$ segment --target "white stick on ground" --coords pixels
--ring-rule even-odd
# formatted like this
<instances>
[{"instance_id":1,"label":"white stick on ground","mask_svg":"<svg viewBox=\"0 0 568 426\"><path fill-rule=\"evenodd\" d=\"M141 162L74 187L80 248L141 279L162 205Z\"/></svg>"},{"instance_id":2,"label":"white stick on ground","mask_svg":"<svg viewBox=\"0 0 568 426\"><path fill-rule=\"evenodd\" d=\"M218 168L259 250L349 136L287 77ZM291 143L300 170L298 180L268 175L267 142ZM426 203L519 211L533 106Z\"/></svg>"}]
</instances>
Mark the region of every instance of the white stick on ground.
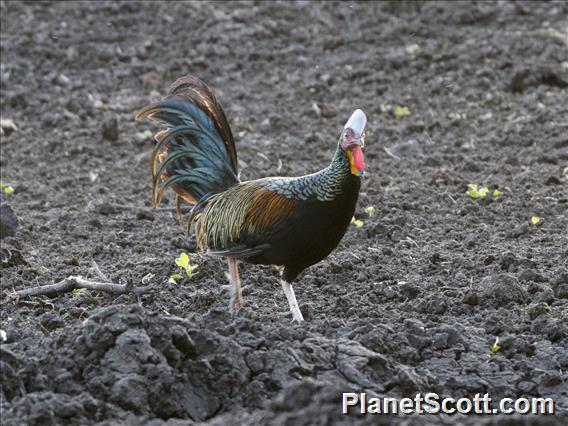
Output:
<instances>
[{"instance_id":1,"label":"white stick on ground","mask_svg":"<svg viewBox=\"0 0 568 426\"><path fill-rule=\"evenodd\" d=\"M35 287L17 291L8 295L8 299L17 300L24 297L57 293L67 292L77 288L83 288L95 291L100 291L117 294L123 294L130 293L138 295L150 292L153 286L139 287L135 287L107 282L99 282L87 280L80 276L70 276L65 279L57 283L53 284Z\"/></svg>"}]
</instances>

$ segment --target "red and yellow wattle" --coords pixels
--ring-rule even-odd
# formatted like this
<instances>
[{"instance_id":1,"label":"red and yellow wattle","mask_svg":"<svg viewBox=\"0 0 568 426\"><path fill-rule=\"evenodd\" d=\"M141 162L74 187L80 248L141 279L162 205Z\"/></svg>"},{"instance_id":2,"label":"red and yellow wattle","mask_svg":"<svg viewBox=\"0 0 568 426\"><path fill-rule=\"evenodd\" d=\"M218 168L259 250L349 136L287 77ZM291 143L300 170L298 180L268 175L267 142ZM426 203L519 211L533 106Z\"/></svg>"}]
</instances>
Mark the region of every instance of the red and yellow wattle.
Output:
<instances>
[{"instance_id":1,"label":"red and yellow wattle","mask_svg":"<svg viewBox=\"0 0 568 426\"><path fill-rule=\"evenodd\" d=\"M359 176L364 173L365 167L365 163L363 153L361 147L356 145L351 148L347 150L347 153L350 165L350 170L353 175Z\"/></svg>"}]
</instances>

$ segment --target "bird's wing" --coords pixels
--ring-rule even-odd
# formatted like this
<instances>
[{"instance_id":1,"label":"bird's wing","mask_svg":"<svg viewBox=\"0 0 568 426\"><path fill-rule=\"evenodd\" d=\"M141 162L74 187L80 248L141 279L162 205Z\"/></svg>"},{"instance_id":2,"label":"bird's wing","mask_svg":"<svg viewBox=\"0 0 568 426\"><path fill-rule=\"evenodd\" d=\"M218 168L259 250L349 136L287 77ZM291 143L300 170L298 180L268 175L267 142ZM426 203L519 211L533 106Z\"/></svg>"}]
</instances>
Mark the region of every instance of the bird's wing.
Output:
<instances>
[{"instance_id":1,"label":"bird's wing","mask_svg":"<svg viewBox=\"0 0 568 426\"><path fill-rule=\"evenodd\" d=\"M240 259L244 259L258 255L264 252L270 248L270 244L266 243L250 247L243 244L236 244L223 250L208 250L206 253L215 256L228 257L232 257Z\"/></svg>"},{"instance_id":2,"label":"bird's wing","mask_svg":"<svg viewBox=\"0 0 568 426\"><path fill-rule=\"evenodd\" d=\"M270 237L274 231L285 225L286 220L293 216L300 201L296 198L290 198L280 194L266 186L266 180L244 182L210 198L199 217L196 229L198 242L200 246L215 254L228 256L232 254L244 257L255 255L266 249L270 243Z\"/></svg>"}]
</instances>

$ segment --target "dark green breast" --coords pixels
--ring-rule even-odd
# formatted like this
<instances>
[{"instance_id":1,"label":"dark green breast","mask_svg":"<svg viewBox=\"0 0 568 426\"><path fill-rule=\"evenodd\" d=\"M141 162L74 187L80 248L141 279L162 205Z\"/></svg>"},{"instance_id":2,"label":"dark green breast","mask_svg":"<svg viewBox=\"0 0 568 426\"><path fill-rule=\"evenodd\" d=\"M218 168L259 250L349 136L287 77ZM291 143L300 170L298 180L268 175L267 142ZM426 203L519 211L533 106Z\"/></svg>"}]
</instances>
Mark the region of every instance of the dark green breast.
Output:
<instances>
[{"instance_id":1,"label":"dark green breast","mask_svg":"<svg viewBox=\"0 0 568 426\"><path fill-rule=\"evenodd\" d=\"M246 260L253 263L281 265L285 267L283 277L289 282L294 280L301 271L327 257L338 244L345 233L354 214L361 184L361 178L351 174L345 153L339 148L331 165L327 168L316 174L290 180L286 180L287 186L284 190L276 187L276 191L290 191L292 197L297 197L299 201L293 213L285 222L270 230L265 236L251 235L246 238L252 244L261 243L261 239L270 234L269 238L264 239L268 246L263 252ZM296 179L301 187L293 187ZM309 188L305 192L301 192L301 188Z\"/></svg>"}]
</instances>

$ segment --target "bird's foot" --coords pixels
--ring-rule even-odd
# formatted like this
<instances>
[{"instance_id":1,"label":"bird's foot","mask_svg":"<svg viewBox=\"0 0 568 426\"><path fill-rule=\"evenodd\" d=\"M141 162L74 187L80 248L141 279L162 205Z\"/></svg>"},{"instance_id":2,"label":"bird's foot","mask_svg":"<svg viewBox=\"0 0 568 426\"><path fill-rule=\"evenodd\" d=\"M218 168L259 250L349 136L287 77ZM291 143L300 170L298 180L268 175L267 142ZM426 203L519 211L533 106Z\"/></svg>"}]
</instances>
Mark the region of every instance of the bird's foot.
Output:
<instances>
[{"instance_id":1,"label":"bird's foot","mask_svg":"<svg viewBox=\"0 0 568 426\"><path fill-rule=\"evenodd\" d=\"M291 310L292 316L293 317L292 321L295 322L300 323L304 321L303 315L302 314L300 310L299 309L296 311Z\"/></svg>"}]
</instances>

